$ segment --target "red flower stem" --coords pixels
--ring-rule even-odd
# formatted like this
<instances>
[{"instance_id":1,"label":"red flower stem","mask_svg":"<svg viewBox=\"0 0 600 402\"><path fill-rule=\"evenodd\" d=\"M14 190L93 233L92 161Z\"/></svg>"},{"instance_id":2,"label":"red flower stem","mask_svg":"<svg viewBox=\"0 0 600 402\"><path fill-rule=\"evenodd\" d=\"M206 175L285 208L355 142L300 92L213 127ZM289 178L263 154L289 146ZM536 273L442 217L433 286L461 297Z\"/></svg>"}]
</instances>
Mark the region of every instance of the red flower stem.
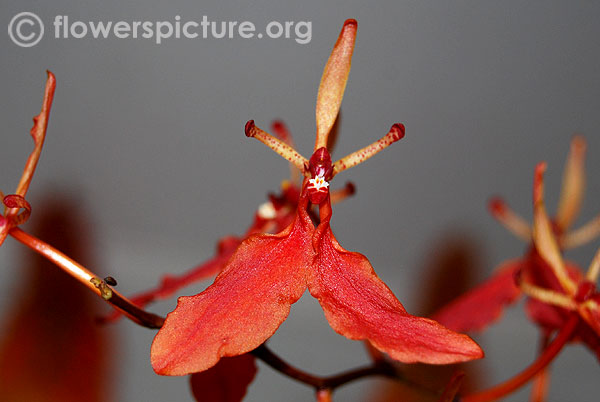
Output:
<instances>
[{"instance_id":1,"label":"red flower stem","mask_svg":"<svg viewBox=\"0 0 600 402\"><path fill-rule=\"evenodd\" d=\"M270 350L267 346L263 344L249 353L253 354L257 358L261 360L274 369L289 377L306 384L311 385L317 388L322 388L322 380L321 378L305 372L290 365Z\"/></svg>"},{"instance_id":2,"label":"red flower stem","mask_svg":"<svg viewBox=\"0 0 600 402\"><path fill-rule=\"evenodd\" d=\"M555 358L572 336L579 321L579 315L573 314L566 323L552 342L544 351L530 366L514 377L500 384L488 389L461 397L461 402L486 402L496 400L518 389L527 383L546 367Z\"/></svg>"},{"instance_id":3,"label":"red flower stem","mask_svg":"<svg viewBox=\"0 0 600 402\"><path fill-rule=\"evenodd\" d=\"M49 260L69 274L117 309L126 315L129 319L142 326L155 329L161 327L164 321L162 317L145 311L139 308L126 298L110 287L105 282L83 266L55 248L39 239L25 232L19 228L15 227L10 230L9 234L18 241L25 245Z\"/></svg>"}]
</instances>

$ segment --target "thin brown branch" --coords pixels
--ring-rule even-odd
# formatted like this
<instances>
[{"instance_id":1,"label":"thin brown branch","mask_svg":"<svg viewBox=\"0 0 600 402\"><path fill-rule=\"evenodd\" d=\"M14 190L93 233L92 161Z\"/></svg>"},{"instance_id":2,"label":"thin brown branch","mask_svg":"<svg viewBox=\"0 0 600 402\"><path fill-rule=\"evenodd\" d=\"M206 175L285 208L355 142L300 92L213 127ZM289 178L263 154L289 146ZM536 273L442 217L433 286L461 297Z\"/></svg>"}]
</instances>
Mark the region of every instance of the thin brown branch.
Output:
<instances>
[{"instance_id":1,"label":"thin brown branch","mask_svg":"<svg viewBox=\"0 0 600 402\"><path fill-rule=\"evenodd\" d=\"M335 375L327 377L321 377L310 374L292 366L279 357L263 344L253 351L251 353L274 369L291 378L319 389L328 389L333 390L338 387L355 380L369 376L378 375L396 379L403 380L402 376L391 363L384 361L379 361L369 366L354 369Z\"/></svg>"}]
</instances>

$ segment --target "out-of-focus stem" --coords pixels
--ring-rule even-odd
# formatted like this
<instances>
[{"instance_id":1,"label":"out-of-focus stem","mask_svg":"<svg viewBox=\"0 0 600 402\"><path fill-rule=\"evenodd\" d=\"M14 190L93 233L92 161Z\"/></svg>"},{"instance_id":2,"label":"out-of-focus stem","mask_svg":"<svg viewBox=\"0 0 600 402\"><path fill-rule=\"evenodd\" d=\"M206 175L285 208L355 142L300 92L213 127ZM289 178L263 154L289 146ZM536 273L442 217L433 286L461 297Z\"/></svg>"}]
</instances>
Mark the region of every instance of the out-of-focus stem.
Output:
<instances>
[{"instance_id":1,"label":"out-of-focus stem","mask_svg":"<svg viewBox=\"0 0 600 402\"><path fill-rule=\"evenodd\" d=\"M460 398L461 402L487 402L496 400L518 389L529 381L544 369L547 365L551 363L571 337L579 321L579 316L573 313L555 338L539 357L530 366L514 377L500 384L485 390L467 395Z\"/></svg>"},{"instance_id":2,"label":"out-of-focus stem","mask_svg":"<svg viewBox=\"0 0 600 402\"><path fill-rule=\"evenodd\" d=\"M254 356L260 359L274 369L289 377L314 387L318 390L323 389L327 389L331 391L340 386L357 379L373 375L379 375L402 380L401 374L391 364L386 361L377 362L369 366L355 369L336 375L328 377L319 377L305 372L292 366L280 358L264 344L251 352Z\"/></svg>"},{"instance_id":3,"label":"out-of-focus stem","mask_svg":"<svg viewBox=\"0 0 600 402\"><path fill-rule=\"evenodd\" d=\"M549 368L547 367L537 374L533 380L532 389L530 399L531 402L546 402L547 398L548 388L550 377ZM541 342L540 353L543 353L549 342L549 338L547 335L543 335Z\"/></svg>"},{"instance_id":4,"label":"out-of-focus stem","mask_svg":"<svg viewBox=\"0 0 600 402\"><path fill-rule=\"evenodd\" d=\"M18 228L12 228L9 233L15 239L46 258L87 287L114 307L121 311L130 319L140 325L150 328L160 328L165 319L159 316L145 311L139 308L126 298L107 285L104 281L80 264L50 245Z\"/></svg>"},{"instance_id":5,"label":"out-of-focus stem","mask_svg":"<svg viewBox=\"0 0 600 402\"><path fill-rule=\"evenodd\" d=\"M316 402L332 402L332 391L329 389L318 389L316 393Z\"/></svg>"}]
</instances>

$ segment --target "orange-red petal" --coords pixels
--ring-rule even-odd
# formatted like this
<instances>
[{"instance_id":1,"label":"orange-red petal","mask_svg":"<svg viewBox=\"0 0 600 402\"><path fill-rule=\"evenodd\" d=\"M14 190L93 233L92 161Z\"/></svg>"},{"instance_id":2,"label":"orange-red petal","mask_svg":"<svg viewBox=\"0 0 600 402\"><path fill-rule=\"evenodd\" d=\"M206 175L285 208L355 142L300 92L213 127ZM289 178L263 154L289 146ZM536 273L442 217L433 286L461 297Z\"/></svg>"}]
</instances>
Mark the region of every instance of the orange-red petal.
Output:
<instances>
[{"instance_id":1,"label":"orange-red petal","mask_svg":"<svg viewBox=\"0 0 600 402\"><path fill-rule=\"evenodd\" d=\"M162 300L170 297L175 294L178 290L195 283L212 277L218 274L222 270L237 248L241 243L242 239L232 236L228 236L219 241L216 255L212 258L206 261L186 272L180 275L167 274L162 277L160 283L155 288L141 292L130 297L129 300L137 306L142 308L157 300ZM121 317L122 313L115 309L111 314L102 318L102 322L109 322L114 321Z\"/></svg>"},{"instance_id":2,"label":"orange-red petal","mask_svg":"<svg viewBox=\"0 0 600 402\"><path fill-rule=\"evenodd\" d=\"M556 223L563 231L569 228L578 215L582 204L585 187L585 165L584 167L586 144L585 139L581 136L576 136L571 140L570 151L565 166L558 208L556 216Z\"/></svg>"},{"instance_id":3,"label":"orange-red petal","mask_svg":"<svg viewBox=\"0 0 600 402\"><path fill-rule=\"evenodd\" d=\"M179 298L177 308L167 316L165 323L154 339L151 350L151 359L154 370L160 375L183 375L205 370L215 365L221 357L240 355L256 348L271 336L288 316L291 305L299 299L306 288L305 273L314 256L311 243L312 223L306 212L307 200L305 196L295 221L286 230L276 235L254 235L243 241L227 265L209 288L195 296Z\"/></svg>"},{"instance_id":4,"label":"orange-red petal","mask_svg":"<svg viewBox=\"0 0 600 402\"><path fill-rule=\"evenodd\" d=\"M341 335L354 340L367 340L378 349L388 354L393 358L407 363L420 362L435 364L446 364L470 360L483 357L483 353L479 346L469 337L449 330L433 320L410 315L386 285L378 277L366 257L360 254L343 249L332 234L329 224L331 213L330 204L326 201L321 207L321 223L315 231L313 241L317 254L308 276L308 285L311 294L318 299L332 328Z\"/></svg>"},{"instance_id":5,"label":"orange-red petal","mask_svg":"<svg viewBox=\"0 0 600 402\"><path fill-rule=\"evenodd\" d=\"M238 402L242 400L246 393L248 387L255 377L257 370L254 357L249 354L244 354L239 356L224 358L219 361L215 366L203 372L197 373L190 376L190 382L192 393L197 401L208 402Z\"/></svg>"},{"instance_id":6,"label":"orange-red petal","mask_svg":"<svg viewBox=\"0 0 600 402\"><path fill-rule=\"evenodd\" d=\"M317 133L314 151L328 145L328 136L334 124L338 114L342 100L351 66L351 60L353 52L357 30L357 21L350 19L345 21L337 41L325 67L321 80L318 93L316 107L316 119Z\"/></svg>"},{"instance_id":7,"label":"orange-red petal","mask_svg":"<svg viewBox=\"0 0 600 402\"><path fill-rule=\"evenodd\" d=\"M432 318L451 329L459 332L474 331L480 331L498 319L506 306L516 301L521 292L515 284L514 276L523 265L523 261L519 259L509 261L501 265L493 276L482 284L461 296L434 314Z\"/></svg>"}]
</instances>

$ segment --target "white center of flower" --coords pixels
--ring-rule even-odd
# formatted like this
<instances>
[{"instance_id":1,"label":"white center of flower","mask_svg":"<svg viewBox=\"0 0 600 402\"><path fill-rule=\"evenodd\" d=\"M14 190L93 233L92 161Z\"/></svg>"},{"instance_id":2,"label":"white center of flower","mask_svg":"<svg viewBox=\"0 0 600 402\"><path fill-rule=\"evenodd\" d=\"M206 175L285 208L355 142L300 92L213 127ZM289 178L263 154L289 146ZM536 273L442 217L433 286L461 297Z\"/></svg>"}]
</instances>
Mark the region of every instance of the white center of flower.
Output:
<instances>
[{"instance_id":1,"label":"white center of flower","mask_svg":"<svg viewBox=\"0 0 600 402\"><path fill-rule=\"evenodd\" d=\"M323 188L328 188L329 184L326 180L325 182L324 176L320 175L316 177L309 180L309 184L316 190L319 191Z\"/></svg>"}]
</instances>

